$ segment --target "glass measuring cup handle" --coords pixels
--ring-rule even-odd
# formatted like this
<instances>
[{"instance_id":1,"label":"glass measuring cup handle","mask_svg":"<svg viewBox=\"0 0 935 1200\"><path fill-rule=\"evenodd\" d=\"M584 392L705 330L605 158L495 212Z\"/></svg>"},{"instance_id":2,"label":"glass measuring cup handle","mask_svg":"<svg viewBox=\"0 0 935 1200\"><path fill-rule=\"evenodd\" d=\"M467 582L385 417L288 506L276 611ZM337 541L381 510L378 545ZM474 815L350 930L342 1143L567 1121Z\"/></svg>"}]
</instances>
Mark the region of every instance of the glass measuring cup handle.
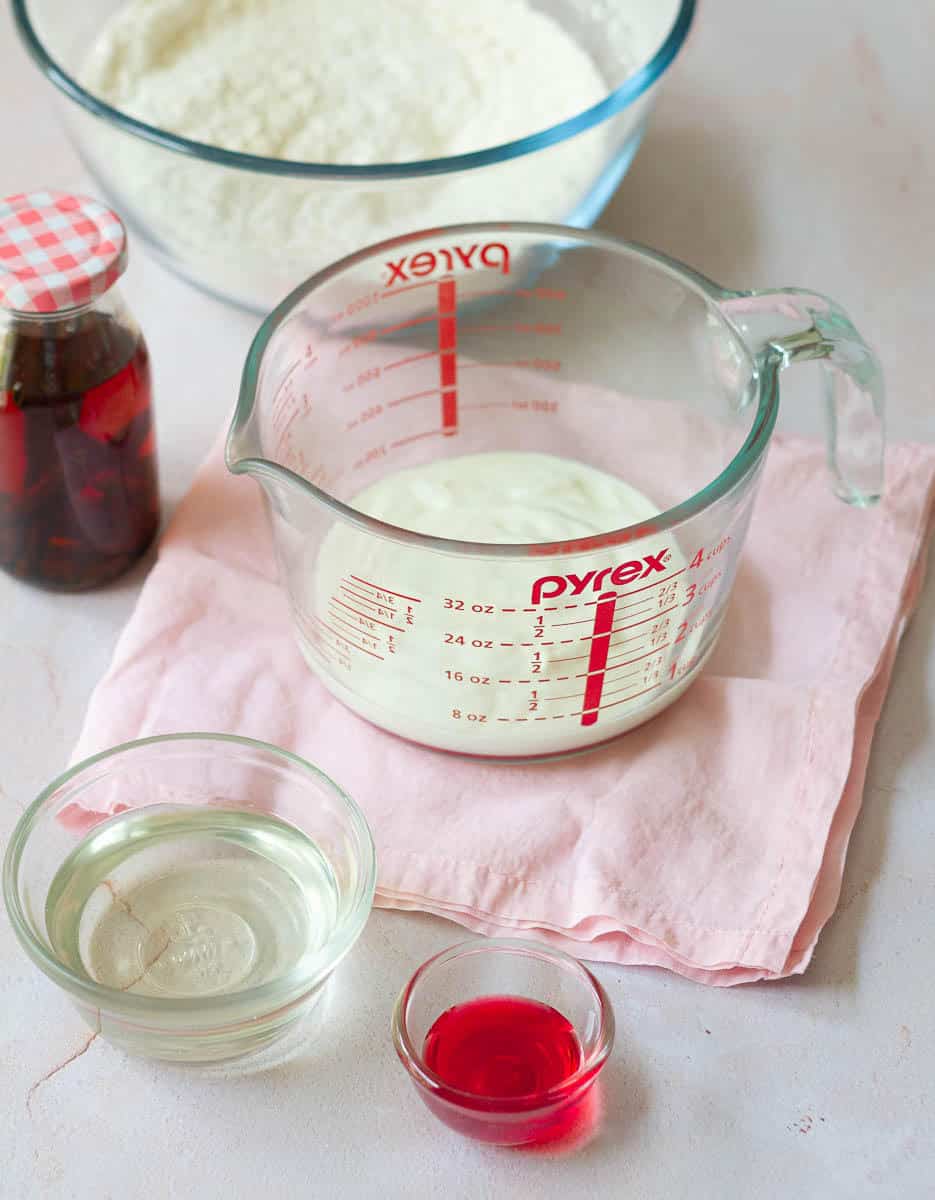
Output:
<instances>
[{"instance_id":1,"label":"glass measuring cup handle","mask_svg":"<svg viewBox=\"0 0 935 1200\"><path fill-rule=\"evenodd\" d=\"M880 499L884 485L884 379L878 360L845 313L835 302L821 295L796 289L727 294L720 305L761 362L764 386L775 386L777 372L795 363L822 359L827 419L828 463L836 496L850 504L869 507Z\"/></svg>"}]
</instances>

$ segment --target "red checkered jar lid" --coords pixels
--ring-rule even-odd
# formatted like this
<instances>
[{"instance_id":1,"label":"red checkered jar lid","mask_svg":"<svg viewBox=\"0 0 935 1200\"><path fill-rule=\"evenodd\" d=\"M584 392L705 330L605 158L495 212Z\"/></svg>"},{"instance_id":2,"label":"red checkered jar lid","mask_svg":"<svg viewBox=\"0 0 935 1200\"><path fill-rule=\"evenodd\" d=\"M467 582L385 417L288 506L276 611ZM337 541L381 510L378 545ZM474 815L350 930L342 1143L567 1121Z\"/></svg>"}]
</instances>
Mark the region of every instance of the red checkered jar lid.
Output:
<instances>
[{"instance_id":1,"label":"red checkered jar lid","mask_svg":"<svg viewBox=\"0 0 935 1200\"><path fill-rule=\"evenodd\" d=\"M11 196L0 201L0 308L28 314L53 314L86 305L105 293L122 276L127 264L127 241L124 226L116 214L92 198L48 191L39 191Z\"/></svg>"}]
</instances>

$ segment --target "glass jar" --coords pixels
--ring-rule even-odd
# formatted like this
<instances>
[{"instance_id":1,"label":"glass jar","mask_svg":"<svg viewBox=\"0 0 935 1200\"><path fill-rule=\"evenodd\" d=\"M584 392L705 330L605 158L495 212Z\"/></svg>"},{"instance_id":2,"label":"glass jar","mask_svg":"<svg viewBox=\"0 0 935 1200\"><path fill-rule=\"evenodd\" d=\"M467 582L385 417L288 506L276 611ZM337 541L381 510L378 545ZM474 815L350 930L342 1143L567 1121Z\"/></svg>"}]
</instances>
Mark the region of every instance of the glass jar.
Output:
<instances>
[{"instance_id":1,"label":"glass jar","mask_svg":"<svg viewBox=\"0 0 935 1200\"><path fill-rule=\"evenodd\" d=\"M93 199L40 191L0 200L0 568L22 580L52 589L80 590L106 583L123 573L146 551L158 527L159 509L149 356L143 336L114 286L126 267L126 234L118 217Z\"/></svg>"}]
</instances>

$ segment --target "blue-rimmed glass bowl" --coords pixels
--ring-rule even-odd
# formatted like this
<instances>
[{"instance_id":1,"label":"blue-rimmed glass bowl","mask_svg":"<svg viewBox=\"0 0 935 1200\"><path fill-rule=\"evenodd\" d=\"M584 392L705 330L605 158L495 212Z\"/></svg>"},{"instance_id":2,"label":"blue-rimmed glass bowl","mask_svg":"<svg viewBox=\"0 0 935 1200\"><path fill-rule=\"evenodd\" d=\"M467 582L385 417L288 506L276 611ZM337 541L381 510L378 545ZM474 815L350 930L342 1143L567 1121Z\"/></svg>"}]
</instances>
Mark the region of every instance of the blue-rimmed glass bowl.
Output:
<instances>
[{"instance_id":1,"label":"blue-rimmed glass bowl","mask_svg":"<svg viewBox=\"0 0 935 1200\"><path fill-rule=\"evenodd\" d=\"M80 154L105 196L167 266L203 288L241 306L265 313L310 274L363 245L421 228L471 221L518 219L558 222L586 228L596 220L635 156L662 76L685 41L697 0L531 0L532 6L554 17L591 56L608 84L604 100L556 125L510 143L452 157L413 162L355 165L296 162L252 156L196 143L131 118L93 96L79 82L90 45L123 0L89 0L64 6L59 0L12 0L16 23L30 53L62 95L66 124Z\"/></svg>"}]
</instances>

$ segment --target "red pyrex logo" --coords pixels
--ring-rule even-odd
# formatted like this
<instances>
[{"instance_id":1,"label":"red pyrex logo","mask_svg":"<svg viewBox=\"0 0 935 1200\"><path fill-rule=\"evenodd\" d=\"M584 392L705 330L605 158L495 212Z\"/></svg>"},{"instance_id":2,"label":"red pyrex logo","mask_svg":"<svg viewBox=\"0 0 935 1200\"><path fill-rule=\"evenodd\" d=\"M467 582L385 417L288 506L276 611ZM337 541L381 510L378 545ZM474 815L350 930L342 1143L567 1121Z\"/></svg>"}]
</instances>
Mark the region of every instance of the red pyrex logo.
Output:
<instances>
[{"instance_id":1,"label":"red pyrex logo","mask_svg":"<svg viewBox=\"0 0 935 1200\"><path fill-rule=\"evenodd\" d=\"M573 596L581 595L588 588L598 594L605 586L605 580L609 579L608 585L622 586L640 579L644 579L657 572L665 572L669 551L665 548L656 554L644 556L641 560L631 560L612 567L590 571L580 576L573 574L562 576L545 576L538 579L532 584L531 603L536 606L546 599L553 599L566 594Z\"/></svg>"},{"instance_id":2,"label":"red pyrex logo","mask_svg":"<svg viewBox=\"0 0 935 1200\"><path fill-rule=\"evenodd\" d=\"M458 266L471 270L479 267L498 270L504 275L510 274L510 252L504 243L489 243L481 246L441 248L436 251L422 251L411 256L405 256L396 262L389 261L385 265L390 273L387 287L392 287L398 282L408 283L411 277L425 277L431 275L441 266L449 274Z\"/></svg>"}]
</instances>

